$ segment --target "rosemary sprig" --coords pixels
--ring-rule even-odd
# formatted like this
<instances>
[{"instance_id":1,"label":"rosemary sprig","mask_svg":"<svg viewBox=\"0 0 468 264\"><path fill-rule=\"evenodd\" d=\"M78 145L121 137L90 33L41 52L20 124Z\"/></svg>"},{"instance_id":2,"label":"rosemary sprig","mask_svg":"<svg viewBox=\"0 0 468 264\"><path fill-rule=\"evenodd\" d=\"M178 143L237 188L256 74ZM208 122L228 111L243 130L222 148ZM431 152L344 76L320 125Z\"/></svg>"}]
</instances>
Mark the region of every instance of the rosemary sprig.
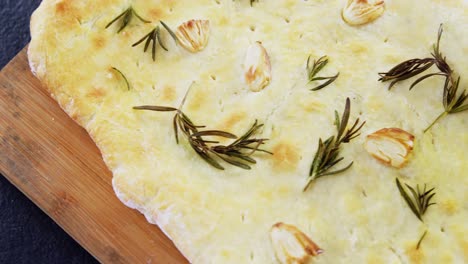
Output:
<instances>
[{"instance_id":1,"label":"rosemary sprig","mask_svg":"<svg viewBox=\"0 0 468 264\"><path fill-rule=\"evenodd\" d=\"M124 80L128 91L129 89L130 91L130 84L128 80L124 74L118 69L114 67L111 68L118 73Z\"/></svg>"},{"instance_id":2,"label":"rosemary sprig","mask_svg":"<svg viewBox=\"0 0 468 264\"><path fill-rule=\"evenodd\" d=\"M146 52L150 44L152 43L152 58L154 62L156 58L156 56L157 44L166 51L169 51L163 42L162 43L160 27L156 26L155 28L142 38L133 44L132 47L138 46L138 45L142 43L146 40L144 48L144 52ZM173 31L163 22L161 20L160 22L166 30L174 40L177 44L177 38Z\"/></svg>"},{"instance_id":3,"label":"rosemary sprig","mask_svg":"<svg viewBox=\"0 0 468 264\"><path fill-rule=\"evenodd\" d=\"M138 110L147 110L163 112L175 112L173 119L173 126L176 143L179 144L179 131L185 136L193 150L206 162L217 169L224 170L224 167L220 164L220 160L243 169L251 169L251 165L255 164L256 160L251 156L258 151L273 154L259 147L268 139L260 138L252 138L264 124L258 124L256 120L248 131L239 137L231 133L219 130L200 130L206 127L195 125L187 115L181 110L186 98L185 96L179 108L160 106L139 106L132 108ZM235 139L230 145L222 145L216 140L207 139L207 137L217 137Z\"/></svg>"},{"instance_id":4,"label":"rosemary sprig","mask_svg":"<svg viewBox=\"0 0 468 264\"><path fill-rule=\"evenodd\" d=\"M332 83L338 78L339 74L338 72L335 76L323 77L315 77L328 63L328 58L327 56L323 56L318 59L319 60L314 60L312 64L311 59L311 55L310 55L307 60L306 69L307 70L309 83L315 81L321 81L326 80L325 82L309 90L314 91L316 91L321 89L327 86Z\"/></svg>"},{"instance_id":5,"label":"rosemary sprig","mask_svg":"<svg viewBox=\"0 0 468 264\"><path fill-rule=\"evenodd\" d=\"M109 27L114 23L123 17L120 28L118 29L117 33L120 33L131 21L133 17L134 16L138 18L141 21L145 23L150 23L150 21L144 19L134 10L132 6L131 6L107 24L105 28L107 29Z\"/></svg>"},{"instance_id":6,"label":"rosemary sprig","mask_svg":"<svg viewBox=\"0 0 468 264\"><path fill-rule=\"evenodd\" d=\"M423 234L420 238L416 246L416 250L419 250L421 244L423 240L427 234L428 231L426 229L425 232Z\"/></svg>"},{"instance_id":7,"label":"rosemary sprig","mask_svg":"<svg viewBox=\"0 0 468 264\"><path fill-rule=\"evenodd\" d=\"M329 137L327 140L323 141L319 138L318 148L316 152L310 169L308 182L302 191L306 191L314 180L320 177L337 174L349 169L352 165L353 161L343 168L332 171L328 171L344 159L345 158L339 156L340 147L342 143L348 143L353 139L361 135L358 133L365 123L365 121L360 124L359 117L354 123L351 128L347 129L350 113L350 101L347 97L345 108L341 119L341 121L337 111L335 111L335 125L337 129L337 135Z\"/></svg>"},{"instance_id":8,"label":"rosemary sprig","mask_svg":"<svg viewBox=\"0 0 468 264\"><path fill-rule=\"evenodd\" d=\"M429 206L433 205L436 203L431 203L431 199L437 194L434 192L435 188L432 188L426 191L426 185L424 185L424 189L421 191L418 184L415 189L407 184L405 184L410 193L411 193L412 197L409 194L407 190L403 187L398 178L396 178L396 184L400 193L412 211L420 221L424 222L423 221L422 217L427 210Z\"/></svg>"},{"instance_id":9,"label":"rosemary sprig","mask_svg":"<svg viewBox=\"0 0 468 264\"><path fill-rule=\"evenodd\" d=\"M420 82L430 77L436 76L440 76L449 77L453 72L451 68L446 61L446 59L440 51L440 42L443 31L442 23L439 28L437 42L433 46L433 52L431 53L432 57L429 57L421 59L417 58L408 60L398 64L391 69L387 72L378 73L380 76L379 81L384 82L391 81L391 82L388 88L390 90L393 86L399 82L406 80L415 76L429 69L434 65L436 65L440 72L427 74L421 77L414 81L410 87L410 90L416 86Z\"/></svg>"},{"instance_id":10,"label":"rosemary sprig","mask_svg":"<svg viewBox=\"0 0 468 264\"><path fill-rule=\"evenodd\" d=\"M456 78L452 69L443 55L440 50L440 42L443 31L442 23L439 28L437 40L433 47L432 57L420 59L411 59L398 64L389 71L385 73L379 73L380 76L379 81L383 82L392 81L387 89L390 89L399 82L413 77L429 69L434 65L438 68L439 72L431 73L421 76L412 83L409 89L413 89L419 83L431 77L437 76L441 76L445 78L443 90L443 98L442 100L444 111L423 131L426 132L440 119L449 114L457 113L468 110L468 105L464 102L468 99L468 95L465 88L458 96L458 90L460 81L460 77Z\"/></svg>"}]
</instances>

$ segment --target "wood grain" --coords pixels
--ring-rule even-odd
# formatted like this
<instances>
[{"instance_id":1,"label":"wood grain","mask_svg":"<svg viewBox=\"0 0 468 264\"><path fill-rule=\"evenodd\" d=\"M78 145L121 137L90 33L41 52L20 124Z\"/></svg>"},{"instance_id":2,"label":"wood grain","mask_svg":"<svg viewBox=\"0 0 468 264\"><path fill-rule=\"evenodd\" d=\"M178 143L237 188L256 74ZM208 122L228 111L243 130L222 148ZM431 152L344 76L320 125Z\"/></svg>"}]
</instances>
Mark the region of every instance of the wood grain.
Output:
<instances>
[{"instance_id":1,"label":"wood grain","mask_svg":"<svg viewBox=\"0 0 468 264\"><path fill-rule=\"evenodd\" d=\"M143 215L123 205L114 194L111 183L112 175L103 162L99 151L85 130L79 126L65 114L29 70L25 48L4 68L0 74L0 172L64 229L68 233L101 262L106 263L188 263L185 259L158 227L147 223Z\"/></svg>"}]
</instances>

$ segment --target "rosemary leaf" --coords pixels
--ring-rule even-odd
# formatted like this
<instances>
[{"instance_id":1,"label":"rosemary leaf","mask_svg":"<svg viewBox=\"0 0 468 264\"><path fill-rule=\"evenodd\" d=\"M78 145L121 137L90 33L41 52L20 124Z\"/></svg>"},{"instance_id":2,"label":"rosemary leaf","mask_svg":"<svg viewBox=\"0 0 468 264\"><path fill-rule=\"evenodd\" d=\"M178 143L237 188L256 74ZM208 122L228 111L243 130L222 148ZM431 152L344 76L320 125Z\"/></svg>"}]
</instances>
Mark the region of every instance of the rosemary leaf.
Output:
<instances>
[{"instance_id":1,"label":"rosemary leaf","mask_svg":"<svg viewBox=\"0 0 468 264\"><path fill-rule=\"evenodd\" d=\"M237 136L233 134L227 132L216 130L203 130L205 131L200 131L192 134L191 137L196 137L211 136L215 136L222 137L226 138L237 139Z\"/></svg>"},{"instance_id":2,"label":"rosemary leaf","mask_svg":"<svg viewBox=\"0 0 468 264\"><path fill-rule=\"evenodd\" d=\"M144 110L161 111L177 111L177 108L161 106L151 106L147 105L149 106L142 106L134 107L134 109L139 110Z\"/></svg>"},{"instance_id":3,"label":"rosemary leaf","mask_svg":"<svg viewBox=\"0 0 468 264\"><path fill-rule=\"evenodd\" d=\"M169 26L162 21L160 21L161 25L163 26L173 39L176 43L176 44L178 43L178 39L176 35Z\"/></svg>"},{"instance_id":4,"label":"rosemary leaf","mask_svg":"<svg viewBox=\"0 0 468 264\"><path fill-rule=\"evenodd\" d=\"M129 89L130 91L130 85L128 80L124 74L118 69L114 67L111 68L118 73L124 80L128 91Z\"/></svg>"},{"instance_id":5,"label":"rosemary leaf","mask_svg":"<svg viewBox=\"0 0 468 264\"><path fill-rule=\"evenodd\" d=\"M157 29L157 35L156 33L157 40L161 47L166 51L168 51L168 50L165 46L161 39L159 27ZM154 42L153 42L154 44L153 45L156 43Z\"/></svg>"},{"instance_id":6,"label":"rosemary leaf","mask_svg":"<svg viewBox=\"0 0 468 264\"><path fill-rule=\"evenodd\" d=\"M416 246L416 250L419 250L421 244L423 240L427 234L428 231L426 230L421 237L418 242Z\"/></svg>"},{"instance_id":7,"label":"rosemary leaf","mask_svg":"<svg viewBox=\"0 0 468 264\"><path fill-rule=\"evenodd\" d=\"M221 170L224 170L224 167L219 164L219 162L218 162L205 152L203 150L193 146L194 145L191 145L192 147L199 156L209 164L214 167Z\"/></svg>"},{"instance_id":8,"label":"rosemary leaf","mask_svg":"<svg viewBox=\"0 0 468 264\"><path fill-rule=\"evenodd\" d=\"M215 153L216 155L217 156L224 161L232 165L239 167L243 169L250 170L251 168L248 164L242 161L239 161L235 159L228 157L230 156L225 156L218 153Z\"/></svg>"},{"instance_id":9,"label":"rosemary leaf","mask_svg":"<svg viewBox=\"0 0 468 264\"><path fill-rule=\"evenodd\" d=\"M445 74L439 73L430 73L432 74L428 74L423 76L419 78L411 84L410 88L408 89L411 90L419 83L424 80L433 76L445 76Z\"/></svg>"}]
</instances>

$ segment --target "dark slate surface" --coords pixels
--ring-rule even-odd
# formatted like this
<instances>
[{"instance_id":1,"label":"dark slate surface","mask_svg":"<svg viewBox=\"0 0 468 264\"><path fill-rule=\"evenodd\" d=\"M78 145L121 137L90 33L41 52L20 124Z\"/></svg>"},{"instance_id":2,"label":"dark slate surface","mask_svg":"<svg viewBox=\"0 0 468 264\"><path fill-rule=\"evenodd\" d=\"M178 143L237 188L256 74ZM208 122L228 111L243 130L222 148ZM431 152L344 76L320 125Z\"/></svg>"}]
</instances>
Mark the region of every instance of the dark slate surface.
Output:
<instances>
[{"instance_id":1,"label":"dark slate surface","mask_svg":"<svg viewBox=\"0 0 468 264\"><path fill-rule=\"evenodd\" d=\"M97 261L82 248L45 214L4 178L0 175L0 263L48 263L97 263ZM41 0L0 0L0 68L4 67L29 41L29 18L32 12L39 4Z\"/></svg>"}]
</instances>

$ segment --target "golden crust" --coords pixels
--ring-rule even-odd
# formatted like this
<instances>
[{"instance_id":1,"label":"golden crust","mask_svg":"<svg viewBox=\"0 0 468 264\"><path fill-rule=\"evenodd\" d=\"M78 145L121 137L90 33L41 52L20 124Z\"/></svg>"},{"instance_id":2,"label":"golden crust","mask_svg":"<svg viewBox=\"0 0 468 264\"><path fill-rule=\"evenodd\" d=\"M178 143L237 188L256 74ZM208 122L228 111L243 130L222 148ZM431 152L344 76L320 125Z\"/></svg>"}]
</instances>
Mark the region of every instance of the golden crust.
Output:
<instances>
[{"instance_id":1,"label":"golden crust","mask_svg":"<svg viewBox=\"0 0 468 264\"><path fill-rule=\"evenodd\" d=\"M104 29L110 21L128 7L128 0L44 0L31 19L32 40L28 52L31 69L67 113L88 131L102 152L104 161L114 174L113 185L117 195L125 204L142 212L150 222L158 224L192 263L271 263L276 259L268 239L269 228L276 222L291 223L306 234L312 234L326 252L313 259L314 263L416 263L430 260L435 263L467 262L468 210L455 201L467 201L466 152L468 148L466 113L447 116L425 135L422 131L441 111L439 83L426 81L423 88L409 92L402 86L388 92L385 85L377 83L377 71L387 70L397 62L428 54L440 22L444 22L443 51L458 73L468 69L468 61L460 55L468 45L468 9L466 1L426 1L422 4L404 0L387 1L385 13L372 23L359 27L348 27L339 16L343 1L260 1L251 7L247 1L175 0L133 1L135 10L152 24L134 20L118 35L116 24ZM398 126L415 135L416 140L411 162L401 170L385 167L371 159L363 149L364 136L359 137L343 149L343 156L353 158L354 164L350 171L318 180L306 193L302 192L318 138L330 135L333 130L333 111L342 109L345 97L353 98L353 118L358 116L367 121L363 135L384 127ZM170 113L132 111L135 105L159 105L178 106L188 87L195 80L184 109L196 123L241 134L257 119L265 125L261 136L271 139L266 147L276 153L272 156L260 154L252 171L246 171L230 167L222 172L210 167L196 156L185 143L175 144ZM190 19L210 19L210 39L204 51L192 54L179 47L167 34L162 38L170 51L158 50L155 63L141 46L131 48L132 44L149 32L162 20L173 28ZM405 176L407 182L429 183L437 188L437 205L428 209L425 226L429 231L422 247L416 252L413 247L424 230L399 195L394 183L395 176ZM260 40L270 56L272 80L268 87L257 93L250 92L243 80L243 62L247 46ZM309 54L316 58L326 54L331 60L324 73L340 72L340 77L334 84L319 92L310 92L303 66ZM112 67L125 74L132 87L129 91Z\"/></svg>"}]
</instances>

